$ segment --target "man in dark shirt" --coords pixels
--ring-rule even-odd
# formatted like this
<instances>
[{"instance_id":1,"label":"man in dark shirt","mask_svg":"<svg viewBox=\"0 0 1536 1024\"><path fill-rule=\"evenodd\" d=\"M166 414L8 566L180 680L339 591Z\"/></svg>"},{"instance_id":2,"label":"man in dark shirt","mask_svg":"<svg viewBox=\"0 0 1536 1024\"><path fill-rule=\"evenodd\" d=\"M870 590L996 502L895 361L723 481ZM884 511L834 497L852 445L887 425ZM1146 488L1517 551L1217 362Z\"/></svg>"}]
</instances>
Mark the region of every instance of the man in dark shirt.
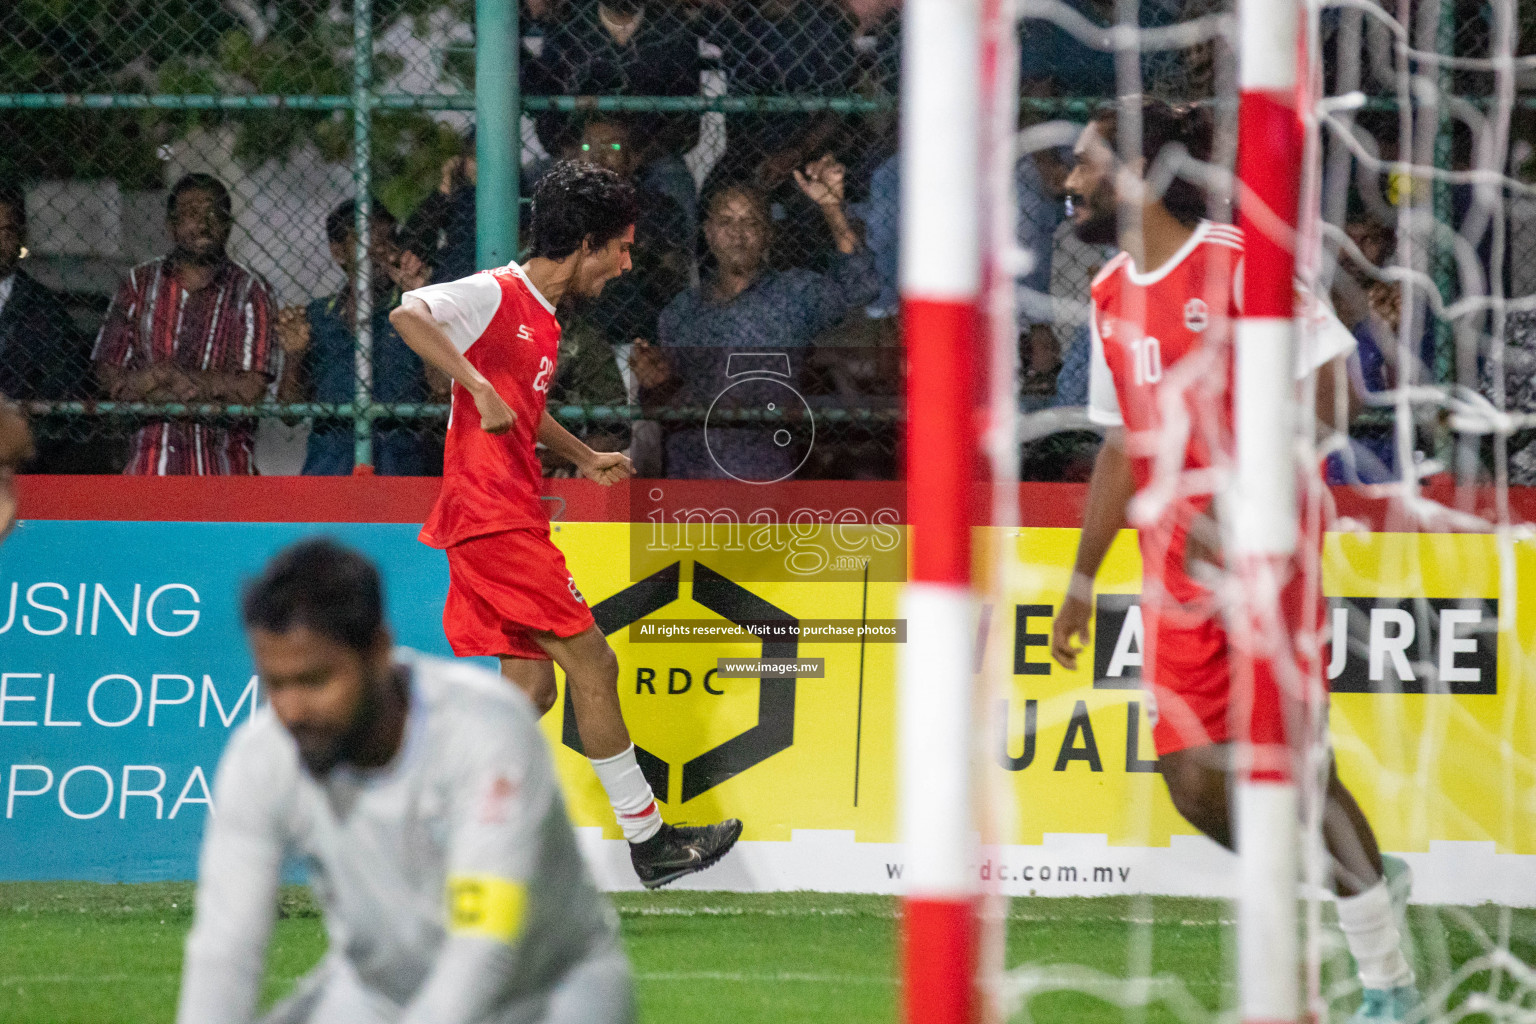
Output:
<instances>
[{"instance_id":1,"label":"man in dark shirt","mask_svg":"<svg viewBox=\"0 0 1536 1024\"><path fill-rule=\"evenodd\" d=\"M776 272L765 265L773 231L762 194L742 185L720 190L709 204L704 233L717 269L700 287L678 294L658 319L660 348L636 342L635 368L647 403L667 400L677 405L739 409L798 410L802 402L796 390L807 349L818 334L876 298L881 288L873 257L852 228L843 208L844 168L828 155L795 173L795 184L817 208L836 244L830 272L822 275L802 268ZM667 476L678 478L734 478L763 484L795 473L809 452L793 429L789 440L777 426L733 426L723 419L707 429L691 426L676 429L666 441Z\"/></svg>"},{"instance_id":2,"label":"man in dark shirt","mask_svg":"<svg viewBox=\"0 0 1536 1024\"><path fill-rule=\"evenodd\" d=\"M459 153L443 163L439 188L426 197L408 219L400 237L401 248L412 252L431 267L435 282L457 280L475 273L477 269L476 236L476 200L477 170L475 129L471 128L462 141Z\"/></svg>"},{"instance_id":3,"label":"man in dark shirt","mask_svg":"<svg viewBox=\"0 0 1536 1024\"><path fill-rule=\"evenodd\" d=\"M663 0L580 0L545 38L543 48L530 73L529 93L547 91L576 95L681 96L698 95L702 68L697 35ZM697 143L700 120L697 113L639 115L635 123L634 138L646 144L642 162L685 151ZM579 139L581 123L569 115L552 112L539 118L539 138L550 154L559 158Z\"/></svg>"},{"instance_id":4,"label":"man in dark shirt","mask_svg":"<svg viewBox=\"0 0 1536 1024\"><path fill-rule=\"evenodd\" d=\"M62 400L84 397L89 373L89 350L60 300L21 268L26 228L25 204L21 193L0 188L0 392L16 400Z\"/></svg>"},{"instance_id":5,"label":"man in dark shirt","mask_svg":"<svg viewBox=\"0 0 1536 1024\"><path fill-rule=\"evenodd\" d=\"M77 328L60 299L22 269L26 240L26 209L22 191L0 187L0 393L18 401L66 401L91 397L90 338ZM54 421L48 430L39 430L35 453L24 468L27 472L106 472L101 460L92 457L100 448L78 436L79 421Z\"/></svg>"},{"instance_id":6,"label":"man in dark shirt","mask_svg":"<svg viewBox=\"0 0 1536 1024\"><path fill-rule=\"evenodd\" d=\"M286 308L279 314L278 337L286 359L279 393L282 400L343 404L353 402L356 393L355 310L353 291L357 245L354 201L348 200L329 213L325 226L332 256L349 281L337 294L312 300L305 308ZM426 285L426 268L415 254L400 249L395 240L396 221L377 200L371 206L370 252L372 293L372 396L375 402L405 403L425 401L428 395L427 373L419 357L404 344L388 318L403 291ZM322 420L315 423L308 440L303 475L346 475L354 472L354 430L352 421ZM374 429L373 466L379 475L406 476L425 475L427 462L426 444L422 433L408 425Z\"/></svg>"}]
</instances>

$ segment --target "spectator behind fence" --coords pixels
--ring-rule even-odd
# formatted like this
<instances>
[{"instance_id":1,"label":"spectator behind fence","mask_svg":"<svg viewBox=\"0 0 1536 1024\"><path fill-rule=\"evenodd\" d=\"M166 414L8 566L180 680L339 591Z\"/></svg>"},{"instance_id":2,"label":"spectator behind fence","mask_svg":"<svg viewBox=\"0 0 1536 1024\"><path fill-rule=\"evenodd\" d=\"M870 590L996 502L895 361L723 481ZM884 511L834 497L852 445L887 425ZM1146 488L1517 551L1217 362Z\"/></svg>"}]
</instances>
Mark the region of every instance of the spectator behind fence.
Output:
<instances>
[{"instance_id":1,"label":"spectator behind fence","mask_svg":"<svg viewBox=\"0 0 1536 1024\"><path fill-rule=\"evenodd\" d=\"M633 338L656 338L658 316L671 299L690 285L689 239L684 214L669 197L633 181L639 160L628 121L601 116L587 124L575 156L582 161L604 167L635 184L639 210L631 256L634 269L609 283L600 296L576 306L564 322L558 370L549 395L552 404L627 405L632 400L625 370ZM607 451L627 449L631 439L627 424L595 424L576 432L593 448Z\"/></svg>"},{"instance_id":2,"label":"spectator behind fence","mask_svg":"<svg viewBox=\"0 0 1536 1024\"><path fill-rule=\"evenodd\" d=\"M1400 366L1401 289L1398 283L1374 279L1350 257L1343 256L1330 295L1339 318L1350 330L1358 342L1349 362L1352 385L1367 404L1383 404L1382 394L1402 385L1410 386L1434 379L1434 318L1426 318L1422 324L1418 353L1409 352L1409 365ZM1338 484L1376 484L1397 479L1397 442L1395 424L1389 421L1353 423L1348 447L1327 456L1327 482ZM1353 209L1347 214L1346 233L1373 267L1387 267L1396 259L1396 232L1363 210Z\"/></svg>"},{"instance_id":3,"label":"spectator behind fence","mask_svg":"<svg viewBox=\"0 0 1536 1024\"><path fill-rule=\"evenodd\" d=\"M1502 383L1494 380L1495 361L1487 359L1481 372L1483 395L1491 401L1501 399L1500 407L1511 413L1528 415L1536 411L1536 311L1518 310L1506 314ZM1536 487L1536 431L1528 428L1511 434L1508 440L1507 482L1512 486ZM1485 441L1484 446L1487 450L1491 445Z\"/></svg>"},{"instance_id":4,"label":"spectator behind fence","mask_svg":"<svg viewBox=\"0 0 1536 1024\"><path fill-rule=\"evenodd\" d=\"M26 212L23 192L0 187L0 393L20 401L60 401L93 397L90 369L90 338L78 329L60 299L22 268L26 239ZM27 472L87 472L101 468L92 460L91 444L39 430L34 457L22 469Z\"/></svg>"},{"instance_id":5,"label":"spectator behind fence","mask_svg":"<svg viewBox=\"0 0 1536 1024\"><path fill-rule=\"evenodd\" d=\"M355 202L347 199L327 216L326 231L332 257L346 274L348 283L336 294L311 301L306 307L290 307L279 312L277 334L285 358L279 394L283 402L351 403L356 390L354 274L356 266ZM370 253L372 296L372 395L374 402L419 403L429 398L428 374L420 358L405 345L389 321L389 312L398 304L401 293L427 284L427 268L415 254L398 246L395 236L396 221L376 200L371 207ZM373 435L373 464L378 475L425 476L428 462L427 443L416 425L375 428ZM354 471L355 431L351 420L317 420L309 436L303 475L347 475Z\"/></svg>"},{"instance_id":6,"label":"spectator behind fence","mask_svg":"<svg viewBox=\"0 0 1536 1024\"><path fill-rule=\"evenodd\" d=\"M433 280L438 282L461 279L476 272L476 187L477 181L476 134L472 127L464 139L459 153L445 161L442 167L439 187L425 199L411 215L401 235L402 248L409 250L429 263Z\"/></svg>"},{"instance_id":7,"label":"spectator behind fence","mask_svg":"<svg viewBox=\"0 0 1536 1024\"><path fill-rule=\"evenodd\" d=\"M524 92L581 95L657 97L694 96L700 93L702 65L697 35L678 14L671 0L579 0L545 37L539 57L535 60ZM658 188L661 181L680 181L684 195L665 189L682 208L693 205L692 184L679 156L698 142L700 114L689 112L635 114L633 137L640 147L641 178ZM538 117L539 138L548 153L558 157L579 140L581 121L569 113L550 111Z\"/></svg>"},{"instance_id":8,"label":"spectator behind fence","mask_svg":"<svg viewBox=\"0 0 1536 1024\"><path fill-rule=\"evenodd\" d=\"M899 116L895 104L900 91L900 65L902 6L900 0L842 0L854 22L852 42L855 64L853 93L861 98L889 103L887 108L859 113L848 118L848 151L846 157L852 180L865 184L876 168L897 151Z\"/></svg>"},{"instance_id":9,"label":"spectator behind fence","mask_svg":"<svg viewBox=\"0 0 1536 1024\"><path fill-rule=\"evenodd\" d=\"M113 400L134 402L249 405L259 401L278 369L279 351L272 338L273 303L269 286L259 275L230 259L225 250L232 224L231 198L223 183L206 174L188 174L175 183L167 200L167 219L174 246L170 255L136 266L116 293L97 339L93 357L106 390ZM253 453L254 423L244 419L218 424L181 419L148 422L134 435L126 474L201 475L254 473Z\"/></svg>"},{"instance_id":10,"label":"spectator behind fence","mask_svg":"<svg viewBox=\"0 0 1536 1024\"><path fill-rule=\"evenodd\" d=\"M636 341L635 365L644 401L708 407L728 385L729 354L805 350L817 334L877 297L881 287L872 256L856 235L843 210L844 167L826 155L793 175L798 186L817 207L834 239L837 254L827 275L803 269L776 272L765 265L773 231L763 193L747 185L727 185L712 197L703 228L715 266L713 273L700 287L679 294L662 313L659 322L660 348ZM701 426L678 428L666 441L666 475L678 478L720 478L731 475L770 480L794 470L797 460L772 440L773 428L737 427L711 430L707 448ZM748 405L756 399L746 390L732 390Z\"/></svg>"},{"instance_id":11,"label":"spectator behind fence","mask_svg":"<svg viewBox=\"0 0 1536 1024\"><path fill-rule=\"evenodd\" d=\"M709 40L720 46L731 95L846 97L855 87L858 71L853 43L857 22L845 8L828 0L736 0L709 25ZM832 111L734 114L727 117L727 147L705 190L712 193L722 184L746 181L767 195L769 211L778 229L767 264L775 269L819 263L821 257L830 257L831 240L805 197L794 187L792 173L844 137L844 116Z\"/></svg>"}]
</instances>

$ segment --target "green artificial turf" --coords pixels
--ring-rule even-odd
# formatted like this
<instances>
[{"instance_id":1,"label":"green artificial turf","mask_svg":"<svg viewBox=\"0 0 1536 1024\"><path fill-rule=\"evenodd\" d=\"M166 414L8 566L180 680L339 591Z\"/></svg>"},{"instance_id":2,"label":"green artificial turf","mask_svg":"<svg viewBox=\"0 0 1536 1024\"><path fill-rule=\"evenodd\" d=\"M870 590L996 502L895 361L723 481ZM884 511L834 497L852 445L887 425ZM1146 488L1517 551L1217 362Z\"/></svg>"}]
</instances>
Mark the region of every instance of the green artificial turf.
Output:
<instances>
[{"instance_id":1,"label":"green artificial turf","mask_svg":"<svg viewBox=\"0 0 1536 1024\"><path fill-rule=\"evenodd\" d=\"M887 1024L896 1018L895 945L898 904L887 897L798 893L753 895L666 891L615 896L638 982L643 1021L653 1024L763 1024L787 1022ZM1006 907L1012 983L1030 991L1017 1020L1069 1024L1209 1021L1234 1005L1237 991L1231 981L1231 907L1216 900L1115 897L1099 899L1013 899ZM0 1024L148 1024L173 1020L182 944L191 919L190 884L100 885L77 883L0 883ZM1462 1005L1469 994L1494 989L1505 1000L1519 1000L1521 967L1477 971L1488 949L1506 948L1523 964L1536 957L1536 911L1415 907L1412 911L1421 976L1428 988L1457 989L1448 1005ZM325 939L318 913L304 889L286 889L272 947L263 1002L278 998L323 953ZM1325 951L1324 990L1332 993L1336 1021L1355 1005L1346 961L1335 940ZM1149 986L1125 985L1130 976L1154 979Z\"/></svg>"}]
</instances>

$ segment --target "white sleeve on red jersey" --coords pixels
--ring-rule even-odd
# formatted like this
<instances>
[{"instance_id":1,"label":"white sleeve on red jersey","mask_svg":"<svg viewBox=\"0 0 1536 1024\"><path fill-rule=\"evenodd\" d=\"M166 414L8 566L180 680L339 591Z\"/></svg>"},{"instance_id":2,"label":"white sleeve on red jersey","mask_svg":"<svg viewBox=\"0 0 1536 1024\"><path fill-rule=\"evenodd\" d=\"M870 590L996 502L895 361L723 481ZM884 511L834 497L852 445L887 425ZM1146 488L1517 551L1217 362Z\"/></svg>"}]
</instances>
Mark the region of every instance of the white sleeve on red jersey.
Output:
<instances>
[{"instance_id":1,"label":"white sleeve on red jersey","mask_svg":"<svg viewBox=\"0 0 1536 1024\"><path fill-rule=\"evenodd\" d=\"M1338 318L1327 301L1311 294L1299 279L1295 283L1295 314L1298 326L1305 328L1299 332L1294 373L1297 380L1301 380L1336 358L1350 354L1357 345L1354 335ZM1233 274L1234 307L1242 313L1244 260L1239 259Z\"/></svg>"},{"instance_id":2,"label":"white sleeve on red jersey","mask_svg":"<svg viewBox=\"0 0 1536 1024\"><path fill-rule=\"evenodd\" d=\"M483 334L498 310L502 299L501 286L491 274L475 274L458 280L430 285L404 293L402 300L414 298L426 303L432 316L460 353L467 351Z\"/></svg>"},{"instance_id":3,"label":"white sleeve on red jersey","mask_svg":"<svg viewBox=\"0 0 1536 1024\"><path fill-rule=\"evenodd\" d=\"M1297 284L1297 315L1299 325L1304 326L1298 337L1296 376L1299 380L1335 359L1352 353L1357 346L1357 340L1351 331L1343 324L1325 299L1310 294Z\"/></svg>"},{"instance_id":4,"label":"white sleeve on red jersey","mask_svg":"<svg viewBox=\"0 0 1536 1024\"><path fill-rule=\"evenodd\" d=\"M1103 343L1099 333L1097 308L1090 310L1089 322L1091 343L1087 406L1087 415L1091 423L1109 427L1123 426L1124 422L1118 401L1114 380L1103 351Z\"/></svg>"}]
</instances>

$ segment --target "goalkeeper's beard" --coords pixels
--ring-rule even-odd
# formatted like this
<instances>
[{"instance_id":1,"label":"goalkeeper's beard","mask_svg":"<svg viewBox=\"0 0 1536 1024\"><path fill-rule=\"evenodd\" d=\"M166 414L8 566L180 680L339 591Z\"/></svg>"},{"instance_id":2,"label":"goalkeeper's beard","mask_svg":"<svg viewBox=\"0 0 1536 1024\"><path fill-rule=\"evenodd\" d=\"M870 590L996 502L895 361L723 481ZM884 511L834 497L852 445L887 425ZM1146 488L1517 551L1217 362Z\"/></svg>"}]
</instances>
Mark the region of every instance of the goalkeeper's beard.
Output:
<instances>
[{"instance_id":1,"label":"goalkeeper's beard","mask_svg":"<svg viewBox=\"0 0 1536 1024\"><path fill-rule=\"evenodd\" d=\"M391 684L390 673L368 679L360 695L358 705L351 721L327 743L317 744L298 741L301 760L312 776L322 778L343 762L353 761L367 743L383 712L383 688Z\"/></svg>"}]
</instances>

